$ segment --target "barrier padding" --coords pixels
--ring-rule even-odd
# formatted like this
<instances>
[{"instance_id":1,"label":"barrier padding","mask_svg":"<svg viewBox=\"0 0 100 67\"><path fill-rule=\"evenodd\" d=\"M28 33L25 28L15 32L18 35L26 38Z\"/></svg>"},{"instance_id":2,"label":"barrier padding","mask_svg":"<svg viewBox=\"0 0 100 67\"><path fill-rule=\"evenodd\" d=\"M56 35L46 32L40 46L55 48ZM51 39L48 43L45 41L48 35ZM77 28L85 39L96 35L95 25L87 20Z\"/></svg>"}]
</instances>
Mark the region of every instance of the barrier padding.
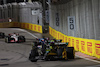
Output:
<instances>
[{"instance_id":1,"label":"barrier padding","mask_svg":"<svg viewBox=\"0 0 100 67\"><path fill-rule=\"evenodd\" d=\"M42 33L42 26L40 25L28 23L21 23L20 26L22 28L27 29L41 33Z\"/></svg>"},{"instance_id":2,"label":"barrier padding","mask_svg":"<svg viewBox=\"0 0 100 67\"><path fill-rule=\"evenodd\" d=\"M100 40L87 39L74 37L65 35L60 32L53 29L54 28L49 27L49 34L55 38L58 39L62 39L63 42L69 42L69 47L73 46L76 51L79 51L83 53L91 56L96 56L94 57L100 58Z\"/></svg>"},{"instance_id":3,"label":"barrier padding","mask_svg":"<svg viewBox=\"0 0 100 67\"><path fill-rule=\"evenodd\" d=\"M42 26L40 25L28 23L24 23L16 22L3 22L5 23L0 23L0 28L6 28L13 27L17 27L27 29L41 33L42 33Z\"/></svg>"}]
</instances>

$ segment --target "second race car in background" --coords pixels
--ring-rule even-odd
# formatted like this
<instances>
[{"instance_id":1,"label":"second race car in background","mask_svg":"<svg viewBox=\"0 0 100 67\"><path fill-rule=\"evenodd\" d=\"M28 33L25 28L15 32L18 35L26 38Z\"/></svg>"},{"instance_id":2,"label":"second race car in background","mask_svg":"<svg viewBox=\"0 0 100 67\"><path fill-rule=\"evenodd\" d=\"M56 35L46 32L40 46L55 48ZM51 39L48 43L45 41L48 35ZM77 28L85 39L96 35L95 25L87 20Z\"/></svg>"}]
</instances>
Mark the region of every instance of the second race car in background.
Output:
<instances>
[{"instance_id":1,"label":"second race car in background","mask_svg":"<svg viewBox=\"0 0 100 67\"><path fill-rule=\"evenodd\" d=\"M13 42L11 43L15 43L18 42L16 43L21 42L25 42L26 40L24 36L20 35L17 33L11 33L13 34L8 34L8 36L5 36L5 42L9 43Z\"/></svg>"}]
</instances>

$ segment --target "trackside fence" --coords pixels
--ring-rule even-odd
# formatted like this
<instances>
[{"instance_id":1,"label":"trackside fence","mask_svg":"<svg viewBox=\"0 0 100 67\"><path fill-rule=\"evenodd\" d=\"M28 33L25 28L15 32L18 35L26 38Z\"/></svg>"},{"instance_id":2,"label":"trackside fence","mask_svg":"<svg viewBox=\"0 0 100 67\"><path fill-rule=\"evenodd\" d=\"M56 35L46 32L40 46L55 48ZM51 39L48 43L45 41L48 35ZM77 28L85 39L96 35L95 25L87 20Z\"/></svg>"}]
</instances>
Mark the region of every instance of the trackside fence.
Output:
<instances>
[{"instance_id":1,"label":"trackside fence","mask_svg":"<svg viewBox=\"0 0 100 67\"><path fill-rule=\"evenodd\" d=\"M83 53L91 56L96 56L94 57L100 58L100 40L87 39L74 37L65 35L58 31L57 31L54 29L50 27L49 28L49 34L53 36L54 38L58 39L62 39L63 42L69 42L69 46L73 46L76 51L79 51Z\"/></svg>"},{"instance_id":2,"label":"trackside fence","mask_svg":"<svg viewBox=\"0 0 100 67\"><path fill-rule=\"evenodd\" d=\"M16 22L3 22L5 23L0 23L0 28L6 28L13 27L17 27L25 29L27 29L41 33L42 33L42 26L40 25L28 23L24 23Z\"/></svg>"}]
</instances>

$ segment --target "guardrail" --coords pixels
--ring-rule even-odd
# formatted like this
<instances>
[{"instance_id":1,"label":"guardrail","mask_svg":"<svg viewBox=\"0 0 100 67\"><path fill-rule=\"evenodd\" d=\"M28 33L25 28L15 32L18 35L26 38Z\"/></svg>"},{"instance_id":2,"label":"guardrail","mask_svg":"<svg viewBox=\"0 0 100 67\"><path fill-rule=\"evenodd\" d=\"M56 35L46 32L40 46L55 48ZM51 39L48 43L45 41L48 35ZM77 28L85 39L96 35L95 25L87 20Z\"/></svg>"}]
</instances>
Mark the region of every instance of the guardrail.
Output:
<instances>
[{"instance_id":1,"label":"guardrail","mask_svg":"<svg viewBox=\"0 0 100 67\"><path fill-rule=\"evenodd\" d=\"M69 46L73 46L76 51L79 51L83 53L91 56L96 56L94 57L100 58L100 40L87 39L74 37L65 35L58 31L57 31L54 29L50 27L49 28L49 34L53 36L54 38L58 39L62 39L63 42L69 42Z\"/></svg>"},{"instance_id":2,"label":"guardrail","mask_svg":"<svg viewBox=\"0 0 100 67\"><path fill-rule=\"evenodd\" d=\"M41 33L42 33L42 26L40 25L28 23L24 23L16 22L3 22L5 23L0 23L0 28L6 28L13 27L17 27L27 29Z\"/></svg>"}]
</instances>

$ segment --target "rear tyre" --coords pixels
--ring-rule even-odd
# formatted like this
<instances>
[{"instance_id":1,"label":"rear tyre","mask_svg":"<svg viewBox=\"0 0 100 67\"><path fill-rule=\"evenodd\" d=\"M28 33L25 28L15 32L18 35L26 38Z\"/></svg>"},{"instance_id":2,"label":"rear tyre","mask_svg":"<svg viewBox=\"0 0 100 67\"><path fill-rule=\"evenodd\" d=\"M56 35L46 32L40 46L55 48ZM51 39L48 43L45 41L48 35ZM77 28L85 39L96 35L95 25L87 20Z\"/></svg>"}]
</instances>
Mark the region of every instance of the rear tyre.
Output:
<instances>
[{"instance_id":1,"label":"rear tyre","mask_svg":"<svg viewBox=\"0 0 100 67\"><path fill-rule=\"evenodd\" d=\"M29 56L29 60L32 62L37 62L37 58L36 60L32 55L31 53Z\"/></svg>"},{"instance_id":2,"label":"rear tyre","mask_svg":"<svg viewBox=\"0 0 100 67\"><path fill-rule=\"evenodd\" d=\"M5 37L5 42L8 43L9 43L10 37Z\"/></svg>"},{"instance_id":3,"label":"rear tyre","mask_svg":"<svg viewBox=\"0 0 100 67\"><path fill-rule=\"evenodd\" d=\"M25 36L21 36L21 37L24 43L26 41Z\"/></svg>"},{"instance_id":4,"label":"rear tyre","mask_svg":"<svg viewBox=\"0 0 100 67\"><path fill-rule=\"evenodd\" d=\"M36 56L36 51L35 50L31 50L31 52L29 56L29 60L32 62L37 62L37 59L35 58Z\"/></svg>"},{"instance_id":5,"label":"rear tyre","mask_svg":"<svg viewBox=\"0 0 100 67\"><path fill-rule=\"evenodd\" d=\"M26 42L25 36L24 38L24 42Z\"/></svg>"},{"instance_id":6,"label":"rear tyre","mask_svg":"<svg viewBox=\"0 0 100 67\"><path fill-rule=\"evenodd\" d=\"M67 54L67 58L70 59L74 59L75 55L74 47L68 47L66 48Z\"/></svg>"},{"instance_id":7,"label":"rear tyre","mask_svg":"<svg viewBox=\"0 0 100 67\"><path fill-rule=\"evenodd\" d=\"M18 38L18 42L25 42L26 40L24 36L19 36Z\"/></svg>"}]
</instances>

